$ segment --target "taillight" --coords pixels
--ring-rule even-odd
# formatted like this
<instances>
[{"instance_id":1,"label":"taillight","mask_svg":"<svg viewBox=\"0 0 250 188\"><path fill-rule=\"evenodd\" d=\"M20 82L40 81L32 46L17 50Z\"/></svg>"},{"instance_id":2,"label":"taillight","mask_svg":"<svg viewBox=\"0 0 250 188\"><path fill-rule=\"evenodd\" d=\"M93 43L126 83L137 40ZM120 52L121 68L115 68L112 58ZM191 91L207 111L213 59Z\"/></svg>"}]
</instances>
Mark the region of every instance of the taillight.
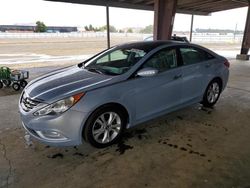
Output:
<instances>
[{"instance_id":1,"label":"taillight","mask_svg":"<svg viewBox=\"0 0 250 188\"><path fill-rule=\"evenodd\" d=\"M224 64L228 69L230 66L230 64L228 60L227 59L224 63Z\"/></svg>"}]
</instances>

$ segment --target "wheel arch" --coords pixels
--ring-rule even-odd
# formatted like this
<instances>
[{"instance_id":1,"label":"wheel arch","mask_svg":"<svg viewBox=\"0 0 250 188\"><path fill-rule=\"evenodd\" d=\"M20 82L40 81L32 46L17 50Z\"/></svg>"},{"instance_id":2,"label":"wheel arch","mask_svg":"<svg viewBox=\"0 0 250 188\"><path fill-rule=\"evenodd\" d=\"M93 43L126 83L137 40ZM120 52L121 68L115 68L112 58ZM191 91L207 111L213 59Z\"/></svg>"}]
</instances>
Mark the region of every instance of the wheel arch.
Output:
<instances>
[{"instance_id":1,"label":"wheel arch","mask_svg":"<svg viewBox=\"0 0 250 188\"><path fill-rule=\"evenodd\" d=\"M217 80L218 81L220 85L220 89L222 90L223 86L223 81L221 77L217 76L218 77L215 77L210 81L208 85L213 81Z\"/></svg>"},{"instance_id":2,"label":"wheel arch","mask_svg":"<svg viewBox=\"0 0 250 188\"><path fill-rule=\"evenodd\" d=\"M207 107L211 107L215 105L218 100L221 93L223 89L222 86L223 88L223 82L222 78L218 77L214 77L208 84L205 91L203 95L203 98L201 102L199 103L203 104L203 106ZM214 82L216 81L218 83L220 88L218 89L220 89L219 94L217 98L214 102L210 103L208 102L207 97L207 92L210 85Z\"/></svg>"},{"instance_id":3,"label":"wheel arch","mask_svg":"<svg viewBox=\"0 0 250 188\"><path fill-rule=\"evenodd\" d=\"M82 127L81 134L82 132L82 137L85 141L86 140L84 134L84 133L86 126L85 126L91 116L98 111L104 108L111 107L112 107L122 110L122 112L124 112L126 119L126 125L128 125L124 128L127 128L130 121L130 116L128 111L125 106L119 103L115 102L108 102L110 103L106 103L99 106L92 111L88 116L88 117L85 122L83 126Z\"/></svg>"}]
</instances>

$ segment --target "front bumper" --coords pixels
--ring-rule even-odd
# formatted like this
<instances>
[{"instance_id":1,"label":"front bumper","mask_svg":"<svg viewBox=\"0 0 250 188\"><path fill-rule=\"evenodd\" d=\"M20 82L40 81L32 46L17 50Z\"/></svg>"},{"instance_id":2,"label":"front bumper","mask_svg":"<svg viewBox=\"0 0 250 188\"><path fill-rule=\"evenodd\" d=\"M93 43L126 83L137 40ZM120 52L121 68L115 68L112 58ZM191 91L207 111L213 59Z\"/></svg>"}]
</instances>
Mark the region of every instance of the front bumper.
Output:
<instances>
[{"instance_id":1,"label":"front bumper","mask_svg":"<svg viewBox=\"0 0 250 188\"><path fill-rule=\"evenodd\" d=\"M74 146L82 144L82 132L83 126L87 118L87 114L70 109L66 112L58 116L35 116L32 114L28 114L20 109L21 118L23 127L30 136L35 139L47 145L54 146Z\"/></svg>"}]
</instances>

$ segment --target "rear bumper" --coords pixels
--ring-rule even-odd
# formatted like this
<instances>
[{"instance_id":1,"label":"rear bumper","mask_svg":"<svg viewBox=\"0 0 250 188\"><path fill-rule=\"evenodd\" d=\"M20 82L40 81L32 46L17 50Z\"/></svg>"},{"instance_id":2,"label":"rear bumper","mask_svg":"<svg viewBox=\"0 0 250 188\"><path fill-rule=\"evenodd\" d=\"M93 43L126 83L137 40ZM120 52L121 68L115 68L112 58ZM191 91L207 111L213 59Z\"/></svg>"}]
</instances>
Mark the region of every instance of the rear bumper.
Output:
<instances>
[{"instance_id":1,"label":"rear bumper","mask_svg":"<svg viewBox=\"0 0 250 188\"><path fill-rule=\"evenodd\" d=\"M223 82L222 91L226 88L229 78L229 73L230 75L229 70L230 69L225 69L222 75L221 75Z\"/></svg>"}]
</instances>

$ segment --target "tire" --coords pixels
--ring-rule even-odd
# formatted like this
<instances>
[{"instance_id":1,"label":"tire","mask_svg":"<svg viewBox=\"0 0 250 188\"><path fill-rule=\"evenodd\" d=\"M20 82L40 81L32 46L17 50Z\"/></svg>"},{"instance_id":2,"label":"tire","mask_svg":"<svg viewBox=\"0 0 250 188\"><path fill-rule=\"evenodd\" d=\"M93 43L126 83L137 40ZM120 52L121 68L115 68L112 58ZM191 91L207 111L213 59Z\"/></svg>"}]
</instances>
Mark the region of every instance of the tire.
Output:
<instances>
[{"instance_id":1,"label":"tire","mask_svg":"<svg viewBox=\"0 0 250 188\"><path fill-rule=\"evenodd\" d=\"M218 100L220 96L222 89L222 85L220 80L219 79L215 79L211 81L207 87L203 97L203 99L202 103L204 107L210 107L210 108L214 106Z\"/></svg>"},{"instance_id":2,"label":"tire","mask_svg":"<svg viewBox=\"0 0 250 188\"><path fill-rule=\"evenodd\" d=\"M11 81L9 80L2 80L3 84L7 87L9 87L11 85Z\"/></svg>"},{"instance_id":3,"label":"tire","mask_svg":"<svg viewBox=\"0 0 250 188\"><path fill-rule=\"evenodd\" d=\"M121 138L121 136L126 126L127 120L126 115L123 111L118 108L110 106L108 107L101 108L95 111L88 119L85 125L83 138L93 146L97 148L103 148L111 145L118 142ZM113 119L110 124L109 122L109 118ZM112 118L111 118L110 114L112 114Z\"/></svg>"},{"instance_id":4,"label":"tire","mask_svg":"<svg viewBox=\"0 0 250 188\"><path fill-rule=\"evenodd\" d=\"M20 83L20 85L23 89L24 88L27 86L28 82L26 80L22 80Z\"/></svg>"},{"instance_id":5,"label":"tire","mask_svg":"<svg viewBox=\"0 0 250 188\"><path fill-rule=\"evenodd\" d=\"M12 87L15 91L19 91L21 87L20 84L16 83L13 83Z\"/></svg>"},{"instance_id":6,"label":"tire","mask_svg":"<svg viewBox=\"0 0 250 188\"><path fill-rule=\"evenodd\" d=\"M3 88L3 84L0 80L0 89Z\"/></svg>"}]
</instances>

